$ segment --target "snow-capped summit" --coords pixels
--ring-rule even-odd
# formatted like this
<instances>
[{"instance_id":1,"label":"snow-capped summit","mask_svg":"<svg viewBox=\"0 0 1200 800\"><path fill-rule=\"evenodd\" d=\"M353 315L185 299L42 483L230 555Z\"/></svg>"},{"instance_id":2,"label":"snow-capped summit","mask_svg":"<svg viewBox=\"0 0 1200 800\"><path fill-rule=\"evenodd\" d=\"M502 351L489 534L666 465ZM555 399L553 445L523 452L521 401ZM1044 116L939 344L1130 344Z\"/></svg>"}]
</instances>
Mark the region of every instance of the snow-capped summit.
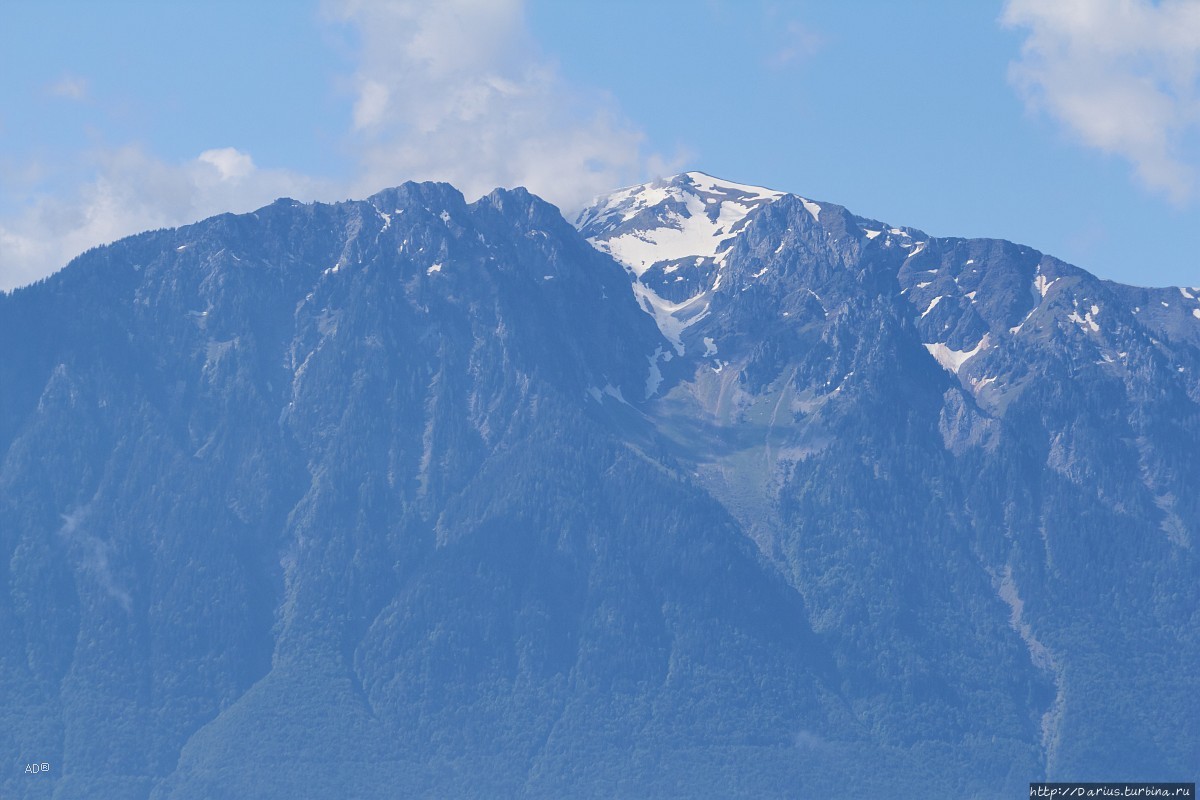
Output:
<instances>
[{"instance_id":1,"label":"snow-capped summit","mask_svg":"<svg viewBox=\"0 0 1200 800\"><path fill-rule=\"evenodd\" d=\"M736 235L743 229L754 210L783 196L783 192L721 180L700 172L688 172L674 177L619 190L599 198L577 218L576 225L598 248L608 253L639 277L654 266L667 266L691 259L718 263Z\"/></svg>"},{"instance_id":2,"label":"snow-capped summit","mask_svg":"<svg viewBox=\"0 0 1200 800\"><path fill-rule=\"evenodd\" d=\"M701 172L694 171L636 186L621 189L600 197L579 215L575 224L596 248L613 256L634 277L633 288L641 307L652 315L679 355L683 353L682 331L703 317L708 307L707 297L720 286L722 266L736 237L746 229L756 211L784 196L783 192L719 179ZM815 217L820 212L819 206L806 202Z\"/></svg>"},{"instance_id":3,"label":"snow-capped summit","mask_svg":"<svg viewBox=\"0 0 1200 800\"><path fill-rule=\"evenodd\" d=\"M67 767L37 777L0 770L0 798L66 796L211 797L218 776L226 796L339 800L347 795L611 795L614 782L645 796L791 796L796 786L837 787L834 796L1018 796L1030 776L1097 774L1195 775L1200 735L1200 287L1123 287L1018 243L928 235L822 203L691 174L609 195L581 220L599 253L546 202L522 189L499 189L471 203L449 183L404 183L363 200L326 204L280 200L255 212L140 234L88 252L48 279L0 297L0 727L0 761L41 757Z\"/></svg>"}]
</instances>

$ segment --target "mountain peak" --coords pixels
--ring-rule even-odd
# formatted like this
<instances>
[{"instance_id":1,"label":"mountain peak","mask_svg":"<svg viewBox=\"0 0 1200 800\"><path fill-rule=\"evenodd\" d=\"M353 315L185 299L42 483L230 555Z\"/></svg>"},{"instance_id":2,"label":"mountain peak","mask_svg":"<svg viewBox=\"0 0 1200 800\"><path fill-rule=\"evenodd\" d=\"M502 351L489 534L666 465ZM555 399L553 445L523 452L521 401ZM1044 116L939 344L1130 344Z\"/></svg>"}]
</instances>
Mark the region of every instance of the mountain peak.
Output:
<instances>
[{"instance_id":1,"label":"mountain peak","mask_svg":"<svg viewBox=\"0 0 1200 800\"><path fill-rule=\"evenodd\" d=\"M719 261L724 250L746 223L750 212L783 196L784 192L723 180L697 170L615 191L600 197L577 217L576 225L597 248L609 253L639 277L656 264L692 258Z\"/></svg>"},{"instance_id":2,"label":"mountain peak","mask_svg":"<svg viewBox=\"0 0 1200 800\"><path fill-rule=\"evenodd\" d=\"M1143 289L1106 282L1030 248L1000 240L943 238L857 216L842 207L690 172L601 197L575 230L553 206L520 188L498 190L470 204L449 184L408 183L364 199L328 204L283 200L257 211L139 235L87 253L61 273L0 299L0 730L0 760L54 763L49 775L0 771L0 797L126 797L565 796L790 796L1016 796L1029 780L1148 774L1185 781L1199 754L1200 597L1200 288Z\"/></svg>"},{"instance_id":3,"label":"mountain peak","mask_svg":"<svg viewBox=\"0 0 1200 800\"><path fill-rule=\"evenodd\" d=\"M622 189L600 197L577 217L576 225L592 245L621 263L634 278L634 291L643 309L650 313L680 355L684 351L680 332L706 313L708 296L720 286L720 274L732 244L749 223L755 212L785 196L784 192L728 181L697 171L693 171ZM821 209L803 200L815 218Z\"/></svg>"},{"instance_id":4,"label":"mountain peak","mask_svg":"<svg viewBox=\"0 0 1200 800\"><path fill-rule=\"evenodd\" d=\"M730 181L699 171L689 171L667 179L668 183L675 185L686 185L691 186L698 190L713 193L736 194L767 196L777 198L786 193L772 189Z\"/></svg>"}]
</instances>

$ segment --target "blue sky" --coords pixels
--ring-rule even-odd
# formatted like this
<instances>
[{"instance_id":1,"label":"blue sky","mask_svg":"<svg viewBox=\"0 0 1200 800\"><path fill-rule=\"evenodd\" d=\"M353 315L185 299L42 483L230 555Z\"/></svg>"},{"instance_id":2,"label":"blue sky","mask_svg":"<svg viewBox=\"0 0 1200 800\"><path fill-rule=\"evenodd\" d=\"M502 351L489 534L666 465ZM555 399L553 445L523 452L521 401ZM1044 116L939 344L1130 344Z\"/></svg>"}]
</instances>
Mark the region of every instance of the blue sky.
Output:
<instances>
[{"instance_id":1,"label":"blue sky","mask_svg":"<svg viewBox=\"0 0 1200 800\"><path fill-rule=\"evenodd\" d=\"M150 3L8 0L0 4L0 289L49 274L85 248L148 228L183 224L224 210L248 211L284 194L302 200L355 198L408 179L449 179L472 199L496 185L526 185L569 211L599 191L690 168L843 204L856 213L945 235L1000 237L1029 244L1115 280L1140 284L1200 284L1200 263L1190 239L1200 227L1200 91L1200 2L1103 0L886 3L579 0L499 0Z\"/></svg>"}]
</instances>

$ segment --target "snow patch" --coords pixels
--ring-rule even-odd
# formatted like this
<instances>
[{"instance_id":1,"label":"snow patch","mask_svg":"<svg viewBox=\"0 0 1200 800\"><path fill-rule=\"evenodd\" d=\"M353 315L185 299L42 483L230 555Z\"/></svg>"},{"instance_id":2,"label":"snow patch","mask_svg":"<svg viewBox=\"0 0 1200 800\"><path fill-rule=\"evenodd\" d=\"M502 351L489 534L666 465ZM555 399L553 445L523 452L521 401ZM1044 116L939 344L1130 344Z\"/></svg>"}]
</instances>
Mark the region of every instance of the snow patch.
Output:
<instances>
[{"instance_id":1,"label":"snow patch","mask_svg":"<svg viewBox=\"0 0 1200 800\"><path fill-rule=\"evenodd\" d=\"M629 405L624 398L620 387L615 387L610 383L606 383L602 390L595 386L591 386L586 390L596 402L602 402L604 396L609 396L624 404Z\"/></svg>"},{"instance_id":2,"label":"snow patch","mask_svg":"<svg viewBox=\"0 0 1200 800\"><path fill-rule=\"evenodd\" d=\"M757 199L774 200L782 197L784 193L762 187L738 183L717 178L698 171L692 171L685 174L695 187L704 192L720 194L737 193L744 193L752 195Z\"/></svg>"},{"instance_id":3,"label":"snow patch","mask_svg":"<svg viewBox=\"0 0 1200 800\"><path fill-rule=\"evenodd\" d=\"M437 273L441 271L443 266L441 263L436 263L427 268L427 275L431 275Z\"/></svg>"},{"instance_id":4,"label":"snow patch","mask_svg":"<svg viewBox=\"0 0 1200 800\"><path fill-rule=\"evenodd\" d=\"M1069 320L1079 325L1086 330L1089 329L1093 332L1099 332L1099 325L1095 322L1094 317L1099 314L1099 308L1095 305L1091 305L1090 310L1081 317L1078 312L1078 306L1068 317Z\"/></svg>"},{"instance_id":5,"label":"snow patch","mask_svg":"<svg viewBox=\"0 0 1200 800\"><path fill-rule=\"evenodd\" d=\"M628 403L623 396L622 390L618 387L614 387L608 382L604 388L604 393L609 396L612 397L622 403L628 405Z\"/></svg>"},{"instance_id":6,"label":"snow patch","mask_svg":"<svg viewBox=\"0 0 1200 800\"><path fill-rule=\"evenodd\" d=\"M1060 279L1049 280L1043 275L1039 273L1035 278L1034 285L1041 297L1045 298L1050 288Z\"/></svg>"},{"instance_id":7,"label":"snow patch","mask_svg":"<svg viewBox=\"0 0 1200 800\"><path fill-rule=\"evenodd\" d=\"M657 393L658 389L662 382L663 378L661 370L659 366L659 361L665 362L670 361L673 356L670 351L664 351L661 347L657 347L653 355L648 356L649 368L645 390L646 399L649 399Z\"/></svg>"},{"instance_id":8,"label":"snow patch","mask_svg":"<svg viewBox=\"0 0 1200 800\"><path fill-rule=\"evenodd\" d=\"M673 261L690 257L717 259L732 243L742 223L753 208L731 200L720 204L717 219L712 221L705 212L705 203L696 194L687 194L682 197L684 213L673 209L666 212L663 226L650 229L634 231L608 239L592 240L599 249L606 251L639 277L655 264L664 261Z\"/></svg>"},{"instance_id":9,"label":"snow patch","mask_svg":"<svg viewBox=\"0 0 1200 800\"><path fill-rule=\"evenodd\" d=\"M649 268L667 261L670 272L680 268L678 263L693 259L697 269L713 263L720 269L724 265L735 239L748 226L751 213L783 196L782 192L726 181L696 171L673 178L619 190L601 198L579 215L576 224L596 248L610 255L634 275L633 290L639 306L649 313L678 354L683 355L682 331L703 317L708 311L707 295L720 289L723 275L718 271L714 285L681 303L668 302L639 280Z\"/></svg>"},{"instance_id":10,"label":"snow patch","mask_svg":"<svg viewBox=\"0 0 1200 800\"><path fill-rule=\"evenodd\" d=\"M964 364L973 357L988 347L989 341L989 334L984 334L975 347L968 351L956 351L941 343L929 343L923 345L945 370L957 374Z\"/></svg>"},{"instance_id":11,"label":"snow patch","mask_svg":"<svg viewBox=\"0 0 1200 800\"><path fill-rule=\"evenodd\" d=\"M672 303L658 295L653 289L635 280L633 284L633 291L640 307L653 317L661 332L673 346L678 355L683 355L685 351L681 336L684 330L706 316L708 312L708 302L703 302L704 292L680 303ZM693 308L702 305L698 311Z\"/></svg>"},{"instance_id":12,"label":"snow patch","mask_svg":"<svg viewBox=\"0 0 1200 800\"><path fill-rule=\"evenodd\" d=\"M921 318L926 317L937 306L944 296L935 296L930 302L928 306L925 311L921 314Z\"/></svg>"},{"instance_id":13,"label":"snow patch","mask_svg":"<svg viewBox=\"0 0 1200 800\"><path fill-rule=\"evenodd\" d=\"M721 180L696 171L672 179L623 189L601 198L580 215L576 225L581 228L600 228L589 237L595 247L607 252L639 276L656 263L690 257L717 258L745 226L747 216L754 210L783 196L782 192ZM644 212L653 215L654 227L622 232L615 236L605 235L607 229L613 231Z\"/></svg>"}]
</instances>

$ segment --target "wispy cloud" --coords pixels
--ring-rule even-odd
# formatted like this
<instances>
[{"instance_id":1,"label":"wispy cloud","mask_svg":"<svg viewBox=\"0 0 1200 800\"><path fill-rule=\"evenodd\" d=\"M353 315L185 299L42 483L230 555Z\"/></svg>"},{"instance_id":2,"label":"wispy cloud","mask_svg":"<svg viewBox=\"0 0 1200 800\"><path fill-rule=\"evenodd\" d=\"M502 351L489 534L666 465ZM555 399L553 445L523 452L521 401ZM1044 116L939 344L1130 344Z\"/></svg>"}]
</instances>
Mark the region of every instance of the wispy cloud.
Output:
<instances>
[{"instance_id":1,"label":"wispy cloud","mask_svg":"<svg viewBox=\"0 0 1200 800\"><path fill-rule=\"evenodd\" d=\"M331 181L256 166L250 154L229 146L207 150L184 162L168 162L135 145L96 152L87 158L87 177L70 192L31 189L17 209L0 215L0 290L22 285L54 271L83 250L149 228L176 226L224 211L249 211L284 194L302 200L360 197L407 180L448 180L472 198L499 186L524 185L570 213L604 190L677 170L681 160L645 152L643 135L606 94L572 87L532 39L524 18L524 0L323 0L325 23L350 33L354 41L353 111L344 123L346 144L359 161L349 173ZM83 100L87 81L67 74L49 89L55 95Z\"/></svg>"},{"instance_id":2,"label":"wispy cloud","mask_svg":"<svg viewBox=\"0 0 1200 800\"><path fill-rule=\"evenodd\" d=\"M73 100L84 100L88 93L88 83L86 79L70 74L65 74L57 81L47 86L47 91L51 96L65 98Z\"/></svg>"},{"instance_id":3,"label":"wispy cloud","mask_svg":"<svg viewBox=\"0 0 1200 800\"><path fill-rule=\"evenodd\" d=\"M768 65L774 68L781 68L805 61L817 54L825 43L822 36L799 21L790 20L783 24L779 34L782 41L767 59Z\"/></svg>"},{"instance_id":4,"label":"wispy cloud","mask_svg":"<svg viewBox=\"0 0 1200 800\"><path fill-rule=\"evenodd\" d=\"M643 134L621 115L612 99L599 92L585 92L565 82L549 59L540 54L526 27L522 0L445 0L441 2L332 0L325 6L330 17L353 26L362 45L354 83L356 95L352 134L362 155L361 171L351 193L359 195L408 179L448 180L472 197L498 186L524 185L568 210L580 207L597 193L638 179L666 164L643 152Z\"/></svg>"},{"instance_id":5,"label":"wispy cloud","mask_svg":"<svg viewBox=\"0 0 1200 800\"><path fill-rule=\"evenodd\" d=\"M1009 0L1002 16L1003 24L1028 31L1019 59L1010 68L1010 79L1030 108L1047 112L1087 145L1129 160L1140 182L1179 204L1192 196L1195 186L1195 167L1185 155L1200 125L1200 4L1192 0L1166 0L1156 4L1141 0L1062 0L1048 4L1039 0Z\"/></svg>"},{"instance_id":6,"label":"wispy cloud","mask_svg":"<svg viewBox=\"0 0 1200 800\"><path fill-rule=\"evenodd\" d=\"M0 221L0 290L26 284L59 268L85 249L148 229L176 226L226 211L250 211L283 195L304 198L327 192L330 188L315 180L283 170L266 170L256 167L249 155L232 148L207 150L185 163L169 163L149 154L139 147L132 146L96 153L90 160L94 177L63 195L45 193L33 197L21 211Z\"/></svg>"}]
</instances>

